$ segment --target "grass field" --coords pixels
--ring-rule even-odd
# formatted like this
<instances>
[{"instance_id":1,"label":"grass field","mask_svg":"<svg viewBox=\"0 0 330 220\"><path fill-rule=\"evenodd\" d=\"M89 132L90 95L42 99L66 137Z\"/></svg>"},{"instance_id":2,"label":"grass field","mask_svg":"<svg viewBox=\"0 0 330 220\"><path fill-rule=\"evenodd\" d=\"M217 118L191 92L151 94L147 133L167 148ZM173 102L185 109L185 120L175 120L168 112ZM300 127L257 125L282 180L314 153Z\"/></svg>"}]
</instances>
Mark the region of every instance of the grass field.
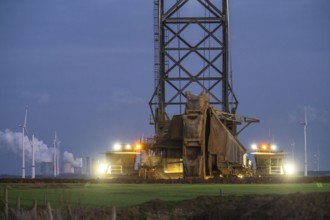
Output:
<instances>
[{"instance_id":1,"label":"grass field","mask_svg":"<svg viewBox=\"0 0 330 220\"><path fill-rule=\"evenodd\" d=\"M2 191L6 184L9 188L9 207L15 207L17 195L21 198L21 205L26 207L32 205L33 200L37 200L38 204L41 204L48 200L53 207L62 207L67 204L85 207L108 207L112 206L123 207L139 204L150 200L159 199L166 201L170 201L174 202L194 198L203 195L213 196L226 195L268 194L278 194L318 192L330 192L330 183L293 184L99 184L89 184L91 183L81 184L68 183L62 184L45 184L41 185L30 183L18 183L0 184L1 191ZM2 203L5 194L1 192L0 199Z\"/></svg>"}]
</instances>

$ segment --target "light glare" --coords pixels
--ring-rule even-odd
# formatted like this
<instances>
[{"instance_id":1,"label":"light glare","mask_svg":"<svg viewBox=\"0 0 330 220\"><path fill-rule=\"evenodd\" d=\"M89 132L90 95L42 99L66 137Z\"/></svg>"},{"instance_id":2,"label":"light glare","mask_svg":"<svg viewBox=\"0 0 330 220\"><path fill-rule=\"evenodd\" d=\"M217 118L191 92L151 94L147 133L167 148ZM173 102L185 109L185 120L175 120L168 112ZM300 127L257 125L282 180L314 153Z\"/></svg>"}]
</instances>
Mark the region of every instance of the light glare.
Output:
<instances>
[{"instance_id":1,"label":"light glare","mask_svg":"<svg viewBox=\"0 0 330 220\"><path fill-rule=\"evenodd\" d=\"M116 151L121 150L121 144L119 143L115 143L113 147L114 150Z\"/></svg>"},{"instance_id":2,"label":"light glare","mask_svg":"<svg viewBox=\"0 0 330 220\"><path fill-rule=\"evenodd\" d=\"M271 144L271 150L275 151L277 148L277 146L273 144L272 146Z\"/></svg>"},{"instance_id":3,"label":"light glare","mask_svg":"<svg viewBox=\"0 0 330 220\"><path fill-rule=\"evenodd\" d=\"M99 164L98 165L97 170L98 174L105 174L107 170L107 166L108 168L107 164L103 163Z\"/></svg>"},{"instance_id":4,"label":"light glare","mask_svg":"<svg viewBox=\"0 0 330 220\"><path fill-rule=\"evenodd\" d=\"M285 174L292 175L295 173L295 168L293 164L288 164L284 165L284 168Z\"/></svg>"}]
</instances>

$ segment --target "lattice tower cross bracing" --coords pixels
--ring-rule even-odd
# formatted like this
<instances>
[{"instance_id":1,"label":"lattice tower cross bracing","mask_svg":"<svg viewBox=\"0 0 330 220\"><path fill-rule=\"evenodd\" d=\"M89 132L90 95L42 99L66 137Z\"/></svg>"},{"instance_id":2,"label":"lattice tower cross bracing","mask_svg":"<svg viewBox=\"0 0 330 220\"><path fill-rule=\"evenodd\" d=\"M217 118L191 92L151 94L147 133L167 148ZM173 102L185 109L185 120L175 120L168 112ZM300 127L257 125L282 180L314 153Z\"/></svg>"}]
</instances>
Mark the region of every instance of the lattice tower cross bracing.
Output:
<instances>
[{"instance_id":1,"label":"lattice tower cross bracing","mask_svg":"<svg viewBox=\"0 0 330 220\"><path fill-rule=\"evenodd\" d=\"M155 67L155 89L149 104L152 115L152 122L155 126L156 133L160 132L166 123L171 119L171 115L182 114L186 100L185 92L189 91L196 94L204 92L210 96L210 104L218 106L223 112L236 114L238 102L233 92L229 77L228 25L228 13L227 0L220 0L216 1L208 0L154 0L154 31L155 55L154 59ZM234 133L236 129L236 125L232 125L228 128Z\"/></svg>"}]
</instances>

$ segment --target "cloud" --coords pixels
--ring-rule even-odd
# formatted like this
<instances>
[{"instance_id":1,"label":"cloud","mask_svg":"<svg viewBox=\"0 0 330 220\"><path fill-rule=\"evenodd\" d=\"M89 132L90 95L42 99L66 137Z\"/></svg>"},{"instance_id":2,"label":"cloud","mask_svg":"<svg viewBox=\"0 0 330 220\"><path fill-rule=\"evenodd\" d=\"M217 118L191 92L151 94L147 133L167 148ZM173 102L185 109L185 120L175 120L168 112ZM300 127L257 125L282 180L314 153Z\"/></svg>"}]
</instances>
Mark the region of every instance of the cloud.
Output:
<instances>
[{"instance_id":1,"label":"cloud","mask_svg":"<svg viewBox=\"0 0 330 220\"><path fill-rule=\"evenodd\" d=\"M44 92L39 93L30 91L28 90L26 90L22 92L22 97L24 97L24 98L33 100L37 101L38 104L45 104L49 102L50 100L50 95L48 93Z\"/></svg>"}]
</instances>

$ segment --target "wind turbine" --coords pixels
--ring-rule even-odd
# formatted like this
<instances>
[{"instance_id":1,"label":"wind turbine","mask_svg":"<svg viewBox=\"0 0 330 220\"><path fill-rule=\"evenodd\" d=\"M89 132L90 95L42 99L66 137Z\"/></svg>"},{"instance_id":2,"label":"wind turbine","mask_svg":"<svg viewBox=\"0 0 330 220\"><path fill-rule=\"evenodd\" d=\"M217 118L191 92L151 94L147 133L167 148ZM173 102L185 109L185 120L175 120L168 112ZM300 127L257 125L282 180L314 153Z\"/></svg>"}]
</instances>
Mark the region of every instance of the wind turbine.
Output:
<instances>
[{"instance_id":1,"label":"wind turbine","mask_svg":"<svg viewBox=\"0 0 330 220\"><path fill-rule=\"evenodd\" d=\"M57 139L56 137L57 143L57 176L59 176L60 172L60 144L61 142L57 136L56 135Z\"/></svg>"},{"instance_id":2,"label":"wind turbine","mask_svg":"<svg viewBox=\"0 0 330 220\"><path fill-rule=\"evenodd\" d=\"M20 126L22 129L22 177L24 180L25 176L25 147L24 142L25 132L25 130L27 134L27 130L26 128L27 120L27 112L28 110L26 106L25 116L23 125L20 125Z\"/></svg>"},{"instance_id":3,"label":"wind turbine","mask_svg":"<svg viewBox=\"0 0 330 220\"><path fill-rule=\"evenodd\" d=\"M23 125L20 125L18 126L22 128L22 179L25 179L26 174L25 169L25 146L24 142L25 134L26 133L27 138L28 136L27 125L27 120L28 106L26 106L25 116ZM32 146L32 155L31 172L31 178L34 179L35 179L35 148L34 135L32 135L32 144L28 137L28 140Z\"/></svg>"},{"instance_id":4,"label":"wind turbine","mask_svg":"<svg viewBox=\"0 0 330 220\"><path fill-rule=\"evenodd\" d=\"M304 175L305 177L308 176L307 165L308 167L307 160L307 123L308 125L307 118L307 109L305 106L304 111L305 109L305 115L304 122L300 123L303 125L304 129Z\"/></svg>"}]
</instances>

